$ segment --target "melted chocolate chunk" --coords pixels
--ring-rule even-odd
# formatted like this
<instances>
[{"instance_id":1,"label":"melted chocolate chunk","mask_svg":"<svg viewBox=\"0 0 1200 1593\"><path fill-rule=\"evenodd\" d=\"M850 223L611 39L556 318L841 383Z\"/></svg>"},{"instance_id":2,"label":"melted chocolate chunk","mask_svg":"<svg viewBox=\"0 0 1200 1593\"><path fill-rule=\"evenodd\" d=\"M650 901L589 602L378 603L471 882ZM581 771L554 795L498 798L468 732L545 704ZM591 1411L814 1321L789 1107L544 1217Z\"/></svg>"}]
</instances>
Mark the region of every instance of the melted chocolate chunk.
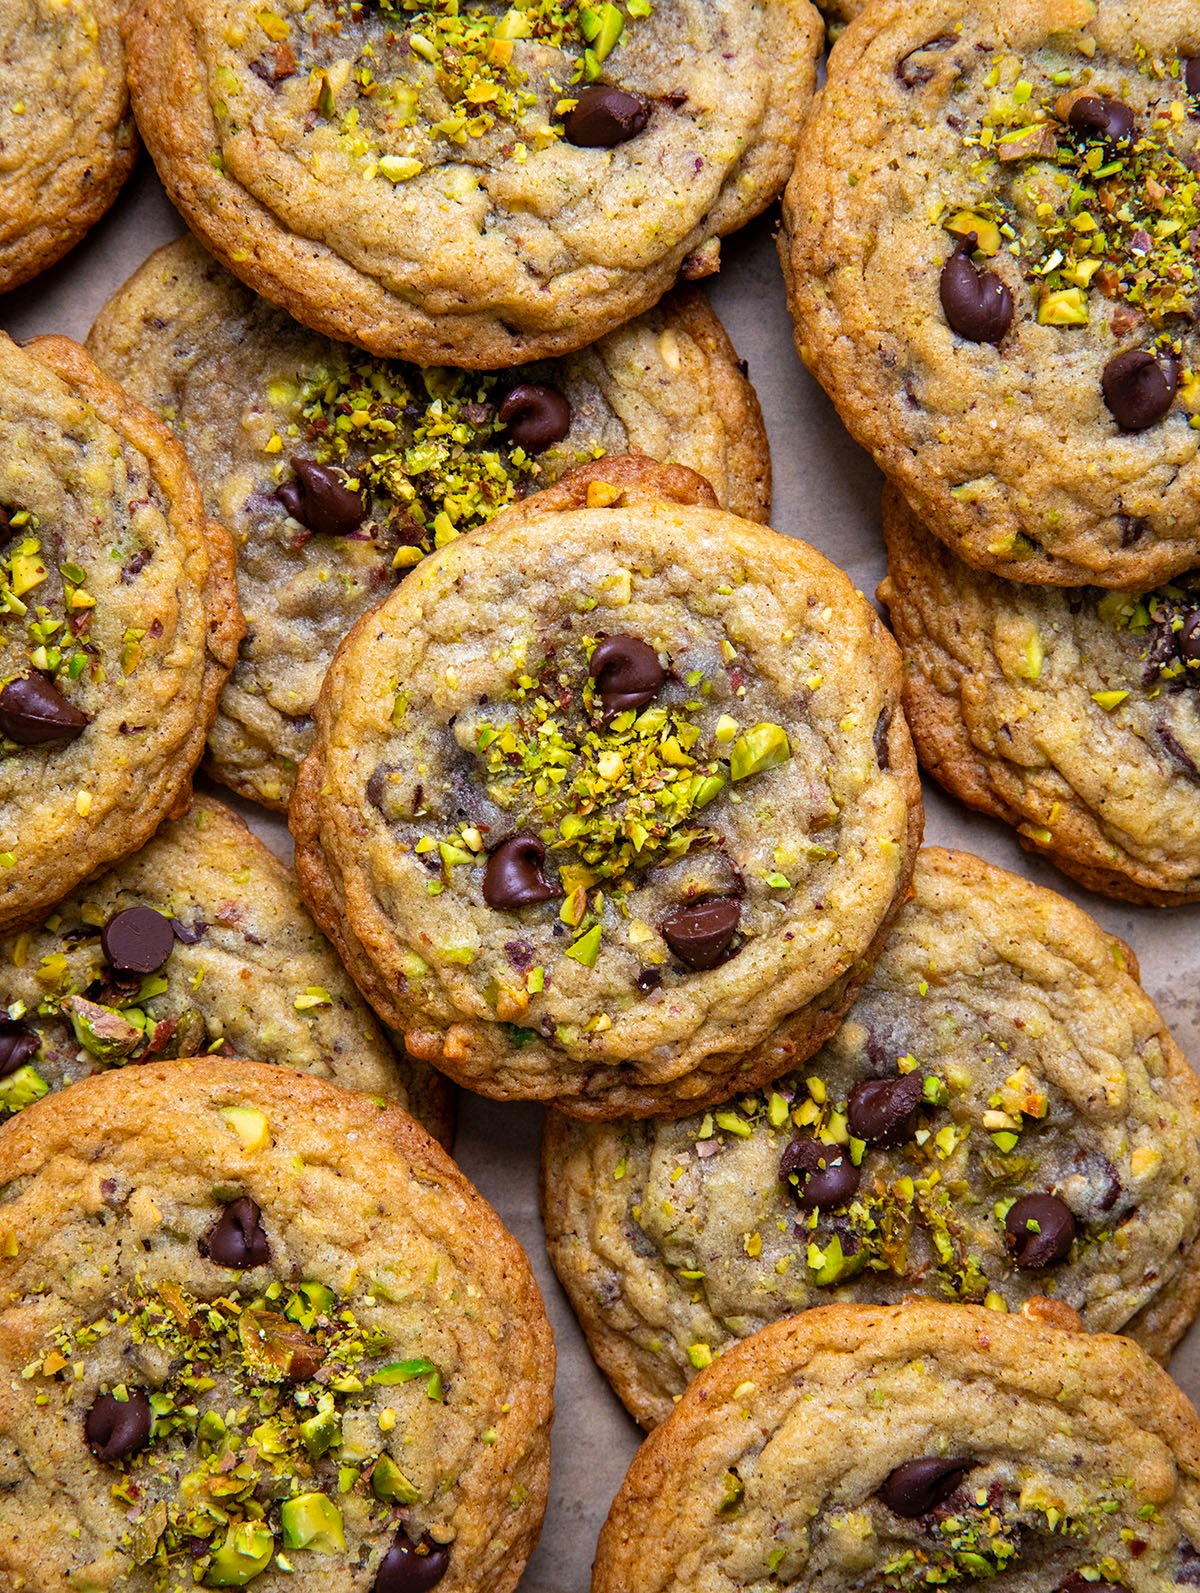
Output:
<instances>
[{"instance_id":1,"label":"melted chocolate chunk","mask_svg":"<svg viewBox=\"0 0 1200 1593\"><path fill-rule=\"evenodd\" d=\"M923 1075L916 1071L896 1078L863 1081L852 1090L848 1104L848 1123L852 1134L870 1145L884 1148L899 1145L911 1136L923 1097Z\"/></svg>"},{"instance_id":2,"label":"melted chocolate chunk","mask_svg":"<svg viewBox=\"0 0 1200 1593\"><path fill-rule=\"evenodd\" d=\"M117 972L143 975L157 971L166 963L174 947L176 934L172 921L149 907L135 907L119 912L109 919L101 932L101 946L107 962Z\"/></svg>"},{"instance_id":3,"label":"melted chocolate chunk","mask_svg":"<svg viewBox=\"0 0 1200 1593\"><path fill-rule=\"evenodd\" d=\"M611 85L591 84L580 92L576 106L565 117L564 130L567 141L579 147L611 148L628 141L644 131L650 116L650 106L639 97Z\"/></svg>"},{"instance_id":4,"label":"melted chocolate chunk","mask_svg":"<svg viewBox=\"0 0 1200 1593\"><path fill-rule=\"evenodd\" d=\"M572 421L571 405L563 393L552 385L524 383L511 388L498 409L498 418L505 424L509 439L531 453L538 454L567 437Z\"/></svg>"},{"instance_id":5,"label":"melted chocolate chunk","mask_svg":"<svg viewBox=\"0 0 1200 1593\"><path fill-rule=\"evenodd\" d=\"M1187 91L1191 97L1200 99L1200 57L1195 57L1184 60L1184 80Z\"/></svg>"},{"instance_id":6,"label":"melted chocolate chunk","mask_svg":"<svg viewBox=\"0 0 1200 1593\"><path fill-rule=\"evenodd\" d=\"M979 1463L971 1458L922 1457L904 1462L890 1473L878 1490L878 1496L893 1513L907 1519L914 1519L932 1511L958 1489L965 1477Z\"/></svg>"},{"instance_id":7,"label":"melted chocolate chunk","mask_svg":"<svg viewBox=\"0 0 1200 1593\"><path fill-rule=\"evenodd\" d=\"M0 692L0 734L20 745L29 746L76 739L89 724L88 717L72 705L53 684L39 673L11 680Z\"/></svg>"},{"instance_id":8,"label":"melted chocolate chunk","mask_svg":"<svg viewBox=\"0 0 1200 1593\"><path fill-rule=\"evenodd\" d=\"M40 1047L40 1038L33 1028L19 1021L5 1017L0 1019L0 1079L9 1077L36 1055Z\"/></svg>"},{"instance_id":9,"label":"melted chocolate chunk","mask_svg":"<svg viewBox=\"0 0 1200 1593\"><path fill-rule=\"evenodd\" d=\"M1180 381L1180 364L1175 358L1145 350L1129 350L1112 358L1105 367L1102 377L1102 388L1105 403L1122 431L1133 434L1149 429L1165 417L1173 405Z\"/></svg>"},{"instance_id":10,"label":"melted chocolate chunk","mask_svg":"<svg viewBox=\"0 0 1200 1593\"><path fill-rule=\"evenodd\" d=\"M242 1196L225 1205L220 1216L198 1242L199 1253L222 1267L238 1270L245 1270L267 1264L270 1258L270 1246L261 1222L261 1210L253 1198Z\"/></svg>"},{"instance_id":11,"label":"melted chocolate chunk","mask_svg":"<svg viewBox=\"0 0 1200 1593\"><path fill-rule=\"evenodd\" d=\"M895 76L907 88L912 89L924 86L936 76L937 64L926 59L928 55L948 49L956 42L956 35L943 35L931 39L899 59L894 70Z\"/></svg>"},{"instance_id":12,"label":"melted chocolate chunk","mask_svg":"<svg viewBox=\"0 0 1200 1593\"><path fill-rule=\"evenodd\" d=\"M276 496L290 515L315 534L346 535L358 530L367 515L361 495L346 488L341 472L310 459L294 458L292 463L295 479L276 488Z\"/></svg>"},{"instance_id":13,"label":"melted chocolate chunk","mask_svg":"<svg viewBox=\"0 0 1200 1593\"><path fill-rule=\"evenodd\" d=\"M822 1210L844 1205L853 1197L859 1187L860 1173L850 1160L848 1154L839 1145L828 1145L810 1137L793 1140L784 1151L780 1166L780 1177L791 1189L797 1205L804 1210ZM793 1175L798 1179L794 1186L790 1181Z\"/></svg>"},{"instance_id":14,"label":"melted chocolate chunk","mask_svg":"<svg viewBox=\"0 0 1200 1593\"><path fill-rule=\"evenodd\" d=\"M878 767L886 772L890 765L890 760L888 740L892 718L891 710L883 710L878 716L873 735L873 744L876 756Z\"/></svg>"},{"instance_id":15,"label":"melted chocolate chunk","mask_svg":"<svg viewBox=\"0 0 1200 1593\"><path fill-rule=\"evenodd\" d=\"M1095 96L1086 96L1075 101L1070 110L1068 118L1070 127L1090 138L1097 138L1113 146L1130 142L1134 127L1134 114L1130 106L1119 100Z\"/></svg>"},{"instance_id":16,"label":"melted chocolate chunk","mask_svg":"<svg viewBox=\"0 0 1200 1593\"><path fill-rule=\"evenodd\" d=\"M678 907L666 916L657 927L672 952L685 967L694 971L711 969L724 959L736 932L740 917L740 904L731 898L719 898Z\"/></svg>"},{"instance_id":17,"label":"melted chocolate chunk","mask_svg":"<svg viewBox=\"0 0 1200 1593\"><path fill-rule=\"evenodd\" d=\"M563 894L560 888L545 877L542 870L545 859L545 845L531 833L521 833L505 841L490 854L484 872L483 893L486 904L496 910L509 910L552 900Z\"/></svg>"},{"instance_id":18,"label":"melted chocolate chunk","mask_svg":"<svg viewBox=\"0 0 1200 1593\"><path fill-rule=\"evenodd\" d=\"M650 701L666 679L666 673L655 651L641 639L627 635L613 635L604 638L597 644L590 661L590 672L605 712L610 715L641 707Z\"/></svg>"},{"instance_id":19,"label":"melted chocolate chunk","mask_svg":"<svg viewBox=\"0 0 1200 1593\"><path fill-rule=\"evenodd\" d=\"M142 1391L130 1391L127 1400L118 1400L112 1393L101 1393L94 1402L85 1417L84 1432L87 1446L97 1460L109 1464L124 1460L146 1447L150 1440L153 1422L153 1414L148 1397Z\"/></svg>"},{"instance_id":20,"label":"melted chocolate chunk","mask_svg":"<svg viewBox=\"0 0 1200 1593\"><path fill-rule=\"evenodd\" d=\"M427 1533L415 1544L402 1526L379 1566L371 1593L426 1593L443 1579L449 1569L450 1548L436 1543Z\"/></svg>"},{"instance_id":21,"label":"melted chocolate chunk","mask_svg":"<svg viewBox=\"0 0 1200 1593\"><path fill-rule=\"evenodd\" d=\"M976 343L999 344L1011 327L1014 313L1014 303L1011 291L995 273L977 268L970 257L978 239L972 232L961 240L943 267L940 280L940 298L947 321L953 331L963 338Z\"/></svg>"},{"instance_id":22,"label":"melted chocolate chunk","mask_svg":"<svg viewBox=\"0 0 1200 1593\"><path fill-rule=\"evenodd\" d=\"M1020 1198L1010 1209L1005 1220L1005 1231L1015 1266L1022 1271L1043 1270L1066 1259L1076 1236L1076 1222L1070 1209L1059 1197L1046 1193L1033 1193Z\"/></svg>"}]
</instances>

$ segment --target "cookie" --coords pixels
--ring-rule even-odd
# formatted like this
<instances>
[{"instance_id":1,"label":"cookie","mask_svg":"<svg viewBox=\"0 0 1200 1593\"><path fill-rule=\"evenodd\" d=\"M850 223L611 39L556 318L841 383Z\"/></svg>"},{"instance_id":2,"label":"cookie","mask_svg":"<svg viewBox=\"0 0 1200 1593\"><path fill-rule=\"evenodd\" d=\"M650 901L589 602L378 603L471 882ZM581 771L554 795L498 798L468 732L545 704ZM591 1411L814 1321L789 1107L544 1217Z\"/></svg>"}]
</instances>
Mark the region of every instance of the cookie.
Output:
<instances>
[{"instance_id":1,"label":"cookie","mask_svg":"<svg viewBox=\"0 0 1200 1593\"><path fill-rule=\"evenodd\" d=\"M6 89L0 100L0 294L21 284L66 254L107 210L134 165L137 145L125 81L123 52L118 24L120 5L109 0L0 0L0 36Z\"/></svg>"},{"instance_id":2,"label":"cookie","mask_svg":"<svg viewBox=\"0 0 1200 1593\"><path fill-rule=\"evenodd\" d=\"M430 558L343 642L321 691L314 748L302 768L290 811L301 890L371 1003L414 1052L473 1089L493 1097L550 1099L584 1117L676 1113L771 1079L812 1052L840 1020L906 890L921 823L919 783L899 702L897 655L875 614L843 575L807 545L722 513L699 477L632 458L590 465Z\"/></svg>"},{"instance_id":3,"label":"cookie","mask_svg":"<svg viewBox=\"0 0 1200 1593\"><path fill-rule=\"evenodd\" d=\"M807 0L626 0L624 4L542 0L505 9L469 2L365 5L292 0L273 6L247 0L135 0L124 20L134 108L167 190L200 240L243 281L316 330L386 356L476 368L499 368L579 349L652 306L676 280L717 270L721 237L763 210L784 186L813 88L823 29Z\"/></svg>"},{"instance_id":4,"label":"cookie","mask_svg":"<svg viewBox=\"0 0 1200 1593\"><path fill-rule=\"evenodd\" d=\"M546 1498L555 1350L537 1287L521 1248L437 1144L402 1110L275 1066L213 1059L160 1063L97 1075L24 1111L1 1135L0 1570L13 1593L107 1590L150 1593L252 1585L256 1593L477 1593L510 1593L538 1536Z\"/></svg>"},{"instance_id":5,"label":"cookie","mask_svg":"<svg viewBox=\"0 0 1200 1593\"><path fill-rule=\"evenodd\" d=\"M1084 1335L972 1308L916 1302L894 1307L832 1306L775 1324L735 1347L695 1383L672 1416L639 1451L600 1536L592 1593L675 1593L782 1586L804 1593L870 1588L911 1590L991 1579L1014 1593L1157 1593L1195 1582L1200 1554L1200 1423L1184 1395L1137 1345L1118 1337Z\"/></svg>"},{"instance_id":6,"label":"cookie","mask_svg":"<svg viewBox=\"0 0 1200 1593\"><path fill-rule=\"evenodd\" d=\"M309 919L290 872L226 807L204 798L177 821L164 824L145 848L55 908L48 923L0 941L0 1120L52 1091L99 1071L164 1058L221 1052L277 1063L410 1108L444 1142L451 1136L452 1108L449 1086L426 1065L393 1053L331 949Z\"/></svg>"},{"instance_id":7,"label":"cookie","mask_svg":"<svg viewBox=\"0 0 1200 1593\"><path fill-rule=\"evenodd\" d=\"M542 1196L549 1252L597 1359L634 1415L647 1426L662 1421L696 1370L765 1323L837 1299L889 1304L917 1294L1015 1311L1044 1294L1080 1313L1088 1329L1127 1332L1155 1354L1166 1355L1200 1306L1194 1256L1200 1229L1200 1085L1139 983L1132 953L1066 900L967 854L928 848L918 856L913 892L845 1023L814 1058L770 1088L675 1122L580 1124L551 1113L543 1147Z\"/></svg>"},{"instance_id":8,"label":"cookie","mask_svg":"<svg viewBox=\"0 0 1200 1593\"><path fill-rule=\"evenodd\" d=\"M40 338L22 349L0 333L0 782L0 931L38 922L49 907L101 869L138 849L168 814L186 804L191 780L244 627L237 602L233 547L226 532L206 519L201 495L179 446L162 425L99 371L81 347L62 338Z\"/></svg>"},{"instance_id":9,"label":"cookie","mask_svg":"<svg viewBox=\"0 0 1200 1593\"><path fill-rule=\"evenodd\" d=\"M974 807L1017 826L1021 843L1090 888L1124 900L1167 906L1200 900L1200 738L1193 693L1200 680L1200 601L1200 576L1194 571L1149 592L1107 592L1094 587L1051 589L1016 584L968 567L926 532L897 493L885 493L884 522L890 573L880 592L905 655L904 702L923 765L950 791Z\"/></svg>"},{"instance_id":10,"label":"cookie","mask_svg":"<svg viewBox=\"0 0 1200 1593\"><path fill-rule=\"evenodd\" d=\"M832 51L827 86L809 122L785 205L784 261L800 352L832 397L844 420L932 531L971 564L1031 583L1153 586L1200 562L1200 342L1196 329L1195 235L1200 222L1200 12L1190 0L915 0L881 0L872 4Z\"/></svg>"},{"instance_id":11,"label":"cookie","mask_svg":"<svg viewBox=\"0 0 1200 1593\"><path fill-rule=\"evenodd\" d=\"M771 496L769 451L757 400L720 323L699 291L685 292L576 356L494 376L415 368L376 360L314 334L246 290L189 239L159 250L112 300L93 330L89 344L99 363L177 430L207 491L209 510L230 528L238 547L240 595L250 628L210 737L209 768L243 796L283 809L312 738L312 708L333 651L349 627L438 542L476 527L508 503L600 453L642 452L700 470L732 512L765 521ZM349 478L356 488L338 514L339 489Z\"/></svg>"}]
</instances>

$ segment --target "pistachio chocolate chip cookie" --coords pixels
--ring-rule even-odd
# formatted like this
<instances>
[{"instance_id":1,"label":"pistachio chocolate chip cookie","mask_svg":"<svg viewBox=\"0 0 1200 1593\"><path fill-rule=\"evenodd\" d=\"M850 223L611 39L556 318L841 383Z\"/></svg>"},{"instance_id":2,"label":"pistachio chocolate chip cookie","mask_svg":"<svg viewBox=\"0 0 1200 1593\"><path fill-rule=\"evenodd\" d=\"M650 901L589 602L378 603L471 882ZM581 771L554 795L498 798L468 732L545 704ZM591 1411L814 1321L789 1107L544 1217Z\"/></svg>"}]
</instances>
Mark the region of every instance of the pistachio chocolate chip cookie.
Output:
<instances>
[{"instance_id":1,"label":"pistachio chocolate chip cookie","mask_svg":"<svg viewBox=\"0 0 1200 1593\"><path fill-rule=\"evenodd\" d=\"M833 398L844 420L932 530L969 562L1028 582L1149 586L1190 568L1200 559L1200 364L1195 256L1200 217L1200 12L1192 0L878 0L849 27L831 55L828 84L808 126L787 199L784 256L801 353Z\"/></svg>"},{"instance_id":2,"label":"pistachio chocolate chip cookie","mask_svg":"<svg viewBox=\"0 0 1200 1593\"><path fill-rule=\"evenodd\" d=\"M103 1069L164 1058L222 1052L281 1064L408 1107L443 1140L449 1138L452 1113L449 1086L424 1063L399 1059L384 1038L331 949L310 920L289 870L226 808L208 799L196 802L185 816L163 825L145 848L61 904L40 928L0 940L0 1119L48 1093Z\"/></svg>"},{"instance_id":3,"label":"pistachio chocolate chip cookie","mask_svg":"<svg viewBox=\"0 0 1200 1593\"><path fill-rule=\"evenodd\" d=\"M596 1117L681 1111L771 1079L812 1053L838 1023L906 892L922 817L893 643L849 580L807 545L722 513L698 476L631 458L586 467L429 559L342 643L321 692L314 749L302 768L290 812L302 891L370 1001L416 1053L484 1095L557 1100L567 1112Z\"/></svg>"},{"instance_id":4,"label":"pistachio chocolate chip cookie","mask_svg":"<svg viewBox=\"0 0 1200 1593\"><path fill-rule=\"evenodd\" d=\"M65 254L109 207L135 162L136 139L125 79L117 0L0 0L0 57L5 85L0 95L0 294L24 282Z\"/></svg>"},{"instance_id":5,"label":"pistachio chocolate chip cookie","mask_svg":"<svg viewBox=\"0 0 1200 1593\"><path fill-rule=\"evenodd\" d=\"M1138 1345L1118 1337L1082 1334L983 1310L917 1301L890 1307L834 1305L774 1324L729 1351L688 1390L676 1411L638 1453L599 1539L592 1593L675 1593L784 1587L805 1593L849 1593L850 1589L917 1590L992 1580L1011 1593L1160 1593L1195 1582L1200 1554L1200 1422L1185 1396Z\"/></svg>"},{"instance_id":6,"label":"pistachio chocolate chip cookie","mask_svg":"<svg viewBox=\"0 0 1200 1593\"><path fill-rule=\"evenodd\" d=\"M207 490L209 510L230 528L238 548L240 596L250 628L209 740L209 768L243 796L284 808L312 736L312 708L333 651L353 622L429 551L575 465L606 453L640 452L698 469L733 513L765 520L769 510L769 452L756 397L718 320L699 291L681 294L580 354L496 376L385 363L314 334L249 292L189 239L155 253L108 305L89 339L97 361L176 430Z\"/></svg>"},{"instance_id":7,"label":"pistachio chocolate chip cookie","mask_svg":"<svg viewBox=\"0 0 1200 1593\"><path fill-rule=\"evenodd\" d=\"M1079 1312L1088 1329L1127 1332L1164 1356L1200 1307L1194 1252L1200 1231L1200 1085L1140 986L1133 954L1068 901L967 854L925 849L918 857L913 892L842 1028L803 1067L764 1090L674 1122L575 1123L551 1113L543 1149L542 1198L550 1255L600 1363L633 1414L647 1426L663 1420L697 1368L770 1321L836 1298L887 1304L917 1294L1015 1311L1045 1294Z\"/></svg>"},{"instance_id":8,"label":"pistachio chocolate chip cookie","mask_svg":"<svg viewBox=\"0 0 1200 1593\"><path fill-rule=\"evenodd\" d=\"M187 803L190 784L243 630L230 537L205 515L201 494L178 444L164 427L98 370L82 348L63 338L41 338L22 348L0 333L0 931L38 922L50 906L104 867L138 849L168 814Z\"/></svg>"},{"instance_id":9,"label":"pistachio chocolate chip cookie","mask_svg":"<svg viewBox=\"0 0 1200 1593\"><path fill-rule=\"evenodd\" d=\"M540 1530L547 1484L555 1348L526 1256L452 1162L406 1112L309 1077L255 1063L208 1059L161 1063L96 1075L27 1109L0 1136L0 1569L11 1593L167 1593L251 1585L263 1593L510 1593Z\"/></svg>"},{"instance_id":10,"label":"pistachio chocolate chip cookie","mask_svg":"<svg viewBox=\"0 0 1200 1593\"><path fill-rule=\"evenodd\" d=\"M383 355L491 369L578 349L653 305L681 273L696 277L718 269L720 238L763 210L784 186L814 84L822 20L807 0L524 0L509 7L462 0L136 0L125 16L132 96L141 129L169 192L196 234L238 277L313 328Z\"/></svg>"}]
</instances>

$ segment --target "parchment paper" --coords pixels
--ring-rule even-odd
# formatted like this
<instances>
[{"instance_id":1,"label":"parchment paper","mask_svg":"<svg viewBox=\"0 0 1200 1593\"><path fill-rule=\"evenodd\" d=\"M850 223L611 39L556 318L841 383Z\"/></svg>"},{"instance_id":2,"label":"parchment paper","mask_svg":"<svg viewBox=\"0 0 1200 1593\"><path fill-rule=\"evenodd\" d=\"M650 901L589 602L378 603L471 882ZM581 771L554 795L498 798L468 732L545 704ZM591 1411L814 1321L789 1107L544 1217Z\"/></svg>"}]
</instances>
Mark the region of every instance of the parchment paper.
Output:
<instances>
[{"instance_id":1,"label":"parchment paper","mask_svg":"<svg viewBox=\"0 0 1200 1593\"><path fill-rule=\"evenodd\" d=\"M492 1103L460 1091L457 1159L526 1247L544 1290L558 1345L557 1407L551 1497L542 1540L521 1584L521 1593L586 1593L596 1535L638 1443L638 1430L596 1371L546 1260L537 1208L537 1170L541 1112L535 1107ZM774 242L776 211L724 244L722 272L709 284L712 301L749 367L766 415L774 462L774 527L804 538L839 563L871 597L885 568L878 525L880 477L868 457L847 436L825 397L795 356ZM926 781L926 841L968 849L1072 898L1135 948L1146 984L1188 1056L1200 1058L1200 948L1191 940L1200 928L1200 906L1167 911L1118 905L1074 888L1049 865L1024 855L1007 827L967 812ZM104 301L152 250L184 230L145 159L113 211L63 264L0 301L0 325L17 339L54 331L83 339ZM284 822L214 787L282 857L291 856ZM1192 1331L1170 1368L1193 1400L1200 1394L1200 1331Z\"/></svg>"}]
</instances>

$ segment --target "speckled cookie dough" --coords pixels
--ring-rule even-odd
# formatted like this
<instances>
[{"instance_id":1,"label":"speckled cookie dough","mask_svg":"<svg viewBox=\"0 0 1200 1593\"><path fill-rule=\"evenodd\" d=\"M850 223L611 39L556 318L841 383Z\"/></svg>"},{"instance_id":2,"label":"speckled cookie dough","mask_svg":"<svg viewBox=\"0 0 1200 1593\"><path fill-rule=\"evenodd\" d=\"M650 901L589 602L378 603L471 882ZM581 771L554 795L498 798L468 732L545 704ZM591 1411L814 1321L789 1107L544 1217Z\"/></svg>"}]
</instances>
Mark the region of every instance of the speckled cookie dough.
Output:
<instances>
[{"instance_id":1,"label":"speckled cookie dough","mask_svg":"<svg viewBox=\"0 0 1200 1593\"><path fill-rule=\"evenodd\" d=\"M887 492L883 509L890 573L880 592L905 655L904 702L921 761L948 790L971 805L1017 826L1022 845L1050 858L1070 876L1091 888L1125 900L1167 906L1200 900L1200 732L1195 693L1200 683L1200 574L1192 571L1149 592L1107 592L1093 587L1050 589L1019 585L968 567L925 531L897 493Z\"/></svg>"},{"instance_id":2,"label":"speckled cookie dough","mask_svg":"<svg viewBox=\"0 0 1200 1593\"><path fill-rule=\"evenodd\" d=\"M539 1292L521 1248L446 1155L406 1112L310 1077L257 1063L208 1059L161 1063L96 1075L27 1109L0 1134L0 1570L10 1593L164 1593L248 1586L262 1593L511 1593L540 1532L548 1479L554 1348Z\"/></svg>"},{"instance_id":3,"label":"speckled cookie dough","mask_svg":"<svg viewBox=\"0 0 1200 1593\"><path fill-rule=\"evenodd\" d=\"M698 291L682 293L578 355L492 376L382 362L318 336L246 290L189 239L157 252L111 300L88 340L97 361L177 431L207 492L209 510L231 530L238 548L240 596L250 627L210 737L209 767L245 797L286 808L297 768L312 741L312 707L334 649L351 625L431 550L580 463L606 453L640 452L699 470L731 512L765 521L771 496L769 451L757 399L716 316Z\"/></svg>"},{"instance_id":4,"label":"speckled cookie dough","mask_svg":"<svg viewBox=\"0 0 1200 1593\"><path fill-rule=\"evenodd\" d=\"M638 459L591 465L429 559L342 644L321 692L314 749L302 769L290 812L301 888L369 1000L416 1054L488 1096L555 1099L569 1112L596 1117L681 1111L775 1077L813 1051L840 1020L906 890L921 823L919 787L899 697L898 661L888 634L844 575L806 545L720 512L700 478Z\"/></svg>"},{"instance_id":5,"label":"speckled cookie dough","mask_svg":"<svg viewBox=\"0 0 1200 1593\"><path fill-rule=\"evenodd\" d=\"M695 278L718 269L720 238L763 210L785 185L814 84L823 23L808 0L524 0L507 8L469 0L135 0L124 20L133 99L140 126L169 193L201 240L240 278L311 327L379 354L434 364L497 368L578 349L653 305L681 274Z\"/></svg>"},{"instance_id":6,"label":"speckled cookie dough","mask_svg":"<svg viewBox=\"0 0 1200 1593\"><path fill-rule=\"evenodd\" d=\"M1193 1251L1200 1231L1200 1085L1140 986L1133 954L1067 901L967 854L927 849L918 856L913 891L853 1009L835 1036L800 1070L757 1093L675 1122L580 1124L551 1113L543 1151L543 1207L551 1257L601 1365L634 1415L648 1426L663 1420L696 1370L771 1320L837 1299L889 1304L916 1294L1016 1311L1041 1295L1076 1309L1089 1329L1128 1332L1164 1356L1200 1306Z\"/></svg>"},{"instance_id":7,"label":"speckled cookie dough","mask_svg":"<svg viewBox=\"0 0 1200 1593\"><path fill-rule=\"evenodd\" d=\"M786 1587L800 1593L904 1592L991 1580L1006 1593L1164 1593L1197 1580L1200 1558L1200 1423L1184 1395L1135 1343L1108 1335L1084 1335L968 1307L915 1302L896 1307L832 1306L775 1324L730 1351L691 1387L676 1411L638 1453L599 1540L592 1593L718 1593Z\"/></svg>"},{"instance_id":8,"label":"speckled cookie dough","mask_svg":"<svg viewBox=\"0 0 1200 1593\"><path fill-rule=\"evenodd\" d=\"M22 348L0 333L0 932L40 921L50 906L109 864L135 851L170 813L187 804L191 781L244 628L237 602L233 548L227 533L206 518L201 495L179 446L164 427L98 370L81 347L63 338L41 338Z\"/></svg>"},{"instance_id":9,"label":"speckled cookie dough","mask_svg":"<svg viewBox=\"0 0 1200 1593\"><path fill-rule=\"evenodd\" d=\"M1158 584L1200 562L1200 367L1195 260L1200 223L1200 8L1185 0L876 0L845 33L831 54L828 84L806 129L785 207L784 261L800 352L832 397L846 423L933 531L971 564L1029 582L1110 587Z\"/></svg>"},{"instance_id":10,"label":"speckled cookie dough","mask_svg":"<svg viewBox=\"0 0 1200 1593\"><path fill-rule=\"evenodd\" d=\"M405 1106L445 1142L451 1137L451 1089L431 1068L393 1052L336 957L307 914L290 872L227 808L204 798L178 821L165 823L141 851L61 904L41 927L0 940L0 1120L93 1072L159 1059L217 1052L281 1064Z\"/></svg>"},{"instance_id":11,"label":"speckled cookie dough","mask_svg":"<svg viewBox=\"0 0 1200 1593\"><path fill-rule=\"evenodd\" d=\"M121 7L115 0L0 0L0 294L19 285L67 253L108 208L134 164L137 145L124 74L124 59L118 24Z\"/></svg>"}]
</instances>

